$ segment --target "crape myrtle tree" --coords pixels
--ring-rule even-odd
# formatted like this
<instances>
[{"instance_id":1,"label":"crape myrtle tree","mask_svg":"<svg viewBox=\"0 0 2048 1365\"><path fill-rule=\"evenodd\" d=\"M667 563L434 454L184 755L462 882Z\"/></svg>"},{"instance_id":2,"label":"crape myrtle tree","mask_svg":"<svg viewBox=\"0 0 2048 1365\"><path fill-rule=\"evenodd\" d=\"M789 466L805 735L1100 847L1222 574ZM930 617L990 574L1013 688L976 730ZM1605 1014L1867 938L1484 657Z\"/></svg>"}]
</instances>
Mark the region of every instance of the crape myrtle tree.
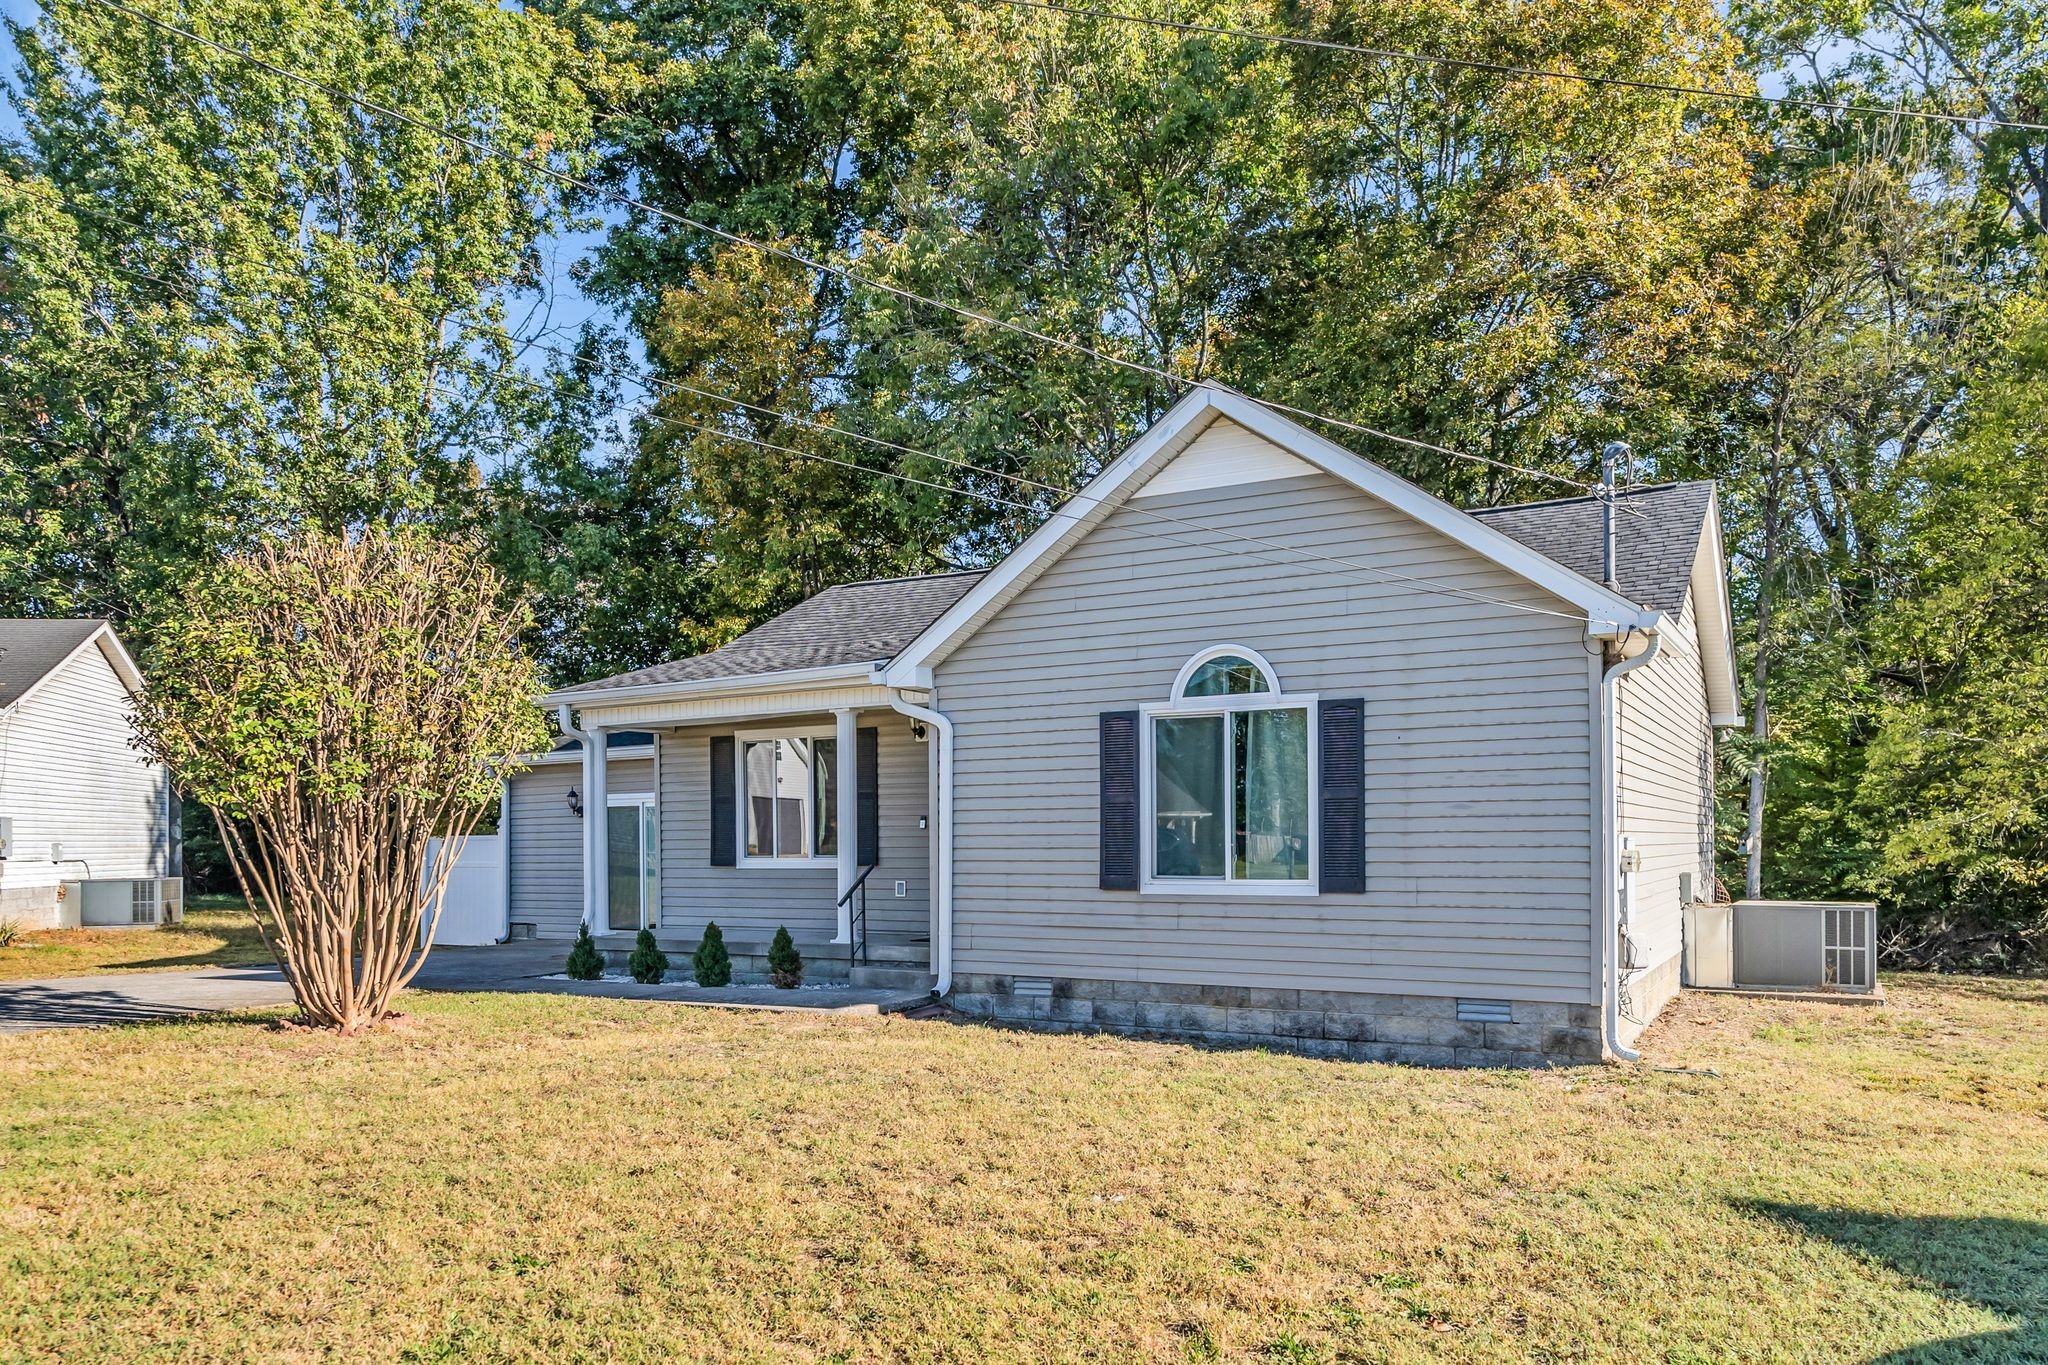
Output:
<instances>
[{"instance_id":1,"label":"crape myrtle tree","mask_svg":"<svg viewBox=\"0 0 2048 1365\"><path fill-rule=\"evenodd\" d=\"M376 1023L422 964L444 900L447 874L515 759L545 742L537 666L521 642L530 614L473 544L437 540L415 527L269 540L194 576L154 638L137 716L139 747L168 768L184 792L213 811L248 904L310 1023L350 1035ZM427 840L441 835L446 853L426 876Z\"/></svg>"}]
</instances>

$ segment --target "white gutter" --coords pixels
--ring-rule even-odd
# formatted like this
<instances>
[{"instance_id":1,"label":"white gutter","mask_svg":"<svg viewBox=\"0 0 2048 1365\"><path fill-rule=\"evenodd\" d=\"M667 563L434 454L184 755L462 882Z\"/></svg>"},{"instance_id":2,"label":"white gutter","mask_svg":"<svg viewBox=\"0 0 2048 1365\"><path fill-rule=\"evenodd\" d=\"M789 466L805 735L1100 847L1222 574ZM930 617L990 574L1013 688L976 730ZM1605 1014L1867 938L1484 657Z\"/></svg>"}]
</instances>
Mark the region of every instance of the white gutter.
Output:
<instances>
[{"instance_id":1,"label":"white gutter","mask_svg":"<svg viewBox=\"0 0 2048 1365\"><path fill-rule=\"evenodd\" d=\"M674 682L662 682L610 687L573 687L550 692L540 699L544 703L602 706L610 703L753 693L800 688L828 682L878 685L880 664L872 661L851 664L829 665Z\"/></svg>"},{"instance_id":2,"label":"white gutter","mask_svg":"<svg viewBox=\"0 0 2048 1365\"><path fill-rule=\"evenodd\" d=\"M953 891L953 726L949 718L939 711L907 701L901 689L892 690L890 704L895 711L936 729L939 759L937 838L938 844L938 866L936 880L936 921L933 943L934 996L943 998L952 988Z\"/></svg>"},{"instance_id":3,"label":"white gutter","mask_svg":"<svg viewBox=\"0 0 2048 1365\"><path fill-rule=\"evenodd\" d=\"M1620 984L1616 937L1620 931L1621 915L1619 864L1618 758L1619 754L1617 683L1622 676L1653 661L1660 649L1662 633L1651 628L1644 651L1633 657L1619 660L1604 671L1600 681L1600 762L1598 766L1600 822L1597 843L1601 924L1597 926L1603 1005L1602 1041L1604 1048L1622 1061L1639 1061L1640 1054L1620 1044Z\"/></svg>"}]
</instances>

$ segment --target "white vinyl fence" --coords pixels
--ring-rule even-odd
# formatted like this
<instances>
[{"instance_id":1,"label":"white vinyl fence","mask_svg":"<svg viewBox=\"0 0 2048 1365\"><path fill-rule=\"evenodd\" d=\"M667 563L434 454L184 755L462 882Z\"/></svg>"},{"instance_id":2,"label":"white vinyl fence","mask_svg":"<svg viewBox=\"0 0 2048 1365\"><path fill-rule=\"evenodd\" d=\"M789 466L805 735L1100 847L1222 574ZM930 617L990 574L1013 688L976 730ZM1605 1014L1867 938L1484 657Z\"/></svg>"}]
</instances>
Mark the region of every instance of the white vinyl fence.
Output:
<instances>
[{"instance_id":1,"label":"white vinyl fence","mask_svg":"<svg viewBox=\"0 0 2048 1365\"><path fill-rule=\"evenodd\" d=\"M444 905L433 943L446 946L495 944L504 932L506 882L505 841L501 834L470 836L449 876ZM424 885L430 886L444 841L436 837L429 840Z\"/></svg>"}]
</instances>

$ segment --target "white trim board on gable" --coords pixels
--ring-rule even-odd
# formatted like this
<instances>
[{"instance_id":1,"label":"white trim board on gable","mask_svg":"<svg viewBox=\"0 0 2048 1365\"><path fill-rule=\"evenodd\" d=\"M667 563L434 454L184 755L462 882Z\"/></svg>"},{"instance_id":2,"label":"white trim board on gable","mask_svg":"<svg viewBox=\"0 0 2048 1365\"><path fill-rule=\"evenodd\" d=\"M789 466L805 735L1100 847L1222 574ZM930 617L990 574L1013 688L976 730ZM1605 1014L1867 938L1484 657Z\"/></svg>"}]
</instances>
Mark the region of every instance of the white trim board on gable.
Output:
<instances>
[{"instance_id":1,"label":"white trim board on gable","mask_svg":"<svg viewBox=\"0 0 2048 1365\"><path fill-rule=\"evenodd\" d=\"M1219 487L1229 487L1319 474L1318 468L1228 419L1216 420L1131 496L1134 500Z\"/></svg>"}]
</instances>

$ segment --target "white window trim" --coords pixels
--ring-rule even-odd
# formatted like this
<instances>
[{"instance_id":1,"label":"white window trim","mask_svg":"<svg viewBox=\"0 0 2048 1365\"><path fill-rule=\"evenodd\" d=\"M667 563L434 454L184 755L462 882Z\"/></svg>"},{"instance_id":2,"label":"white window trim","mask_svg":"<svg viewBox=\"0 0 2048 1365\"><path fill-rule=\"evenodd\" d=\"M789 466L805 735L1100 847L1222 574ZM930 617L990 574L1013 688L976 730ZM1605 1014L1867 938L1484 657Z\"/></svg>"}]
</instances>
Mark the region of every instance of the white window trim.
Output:
<instances>
[{"instance_id":1,"label":"white window trim","mask_svg":"<svg viewBox=\"0 0 2048 1365\"><path fill-rule=\"evenodd\" d=\"M822 855L808 849L803 857L764 857L747 854L746 847L747 792L745 764L746 745L750 742L799 739L836 741L837 733L834 724L738 730L734 732L734 775L736 864L740 868L776 869L791 871L836 868L837 854ZM815 792L815 771L812 767L811 785ZM841 812L842 835L845 818Z\"/></svg>"},{"instance_id":2,"label":"white window trim","mask_svg":"<svg viewBox=\"0 0 2048 1365\"><path fill-rule=\"evenodd\" d=\"M1237 644L1225 644L1206 649L1191 657L1182 667L1175 679L1169 696L1175 704L1184 701L1197 705L1219 700L1211 697L1185 698L1185 689L1197 670L1205 664L1226 656L1240 656L1253 664L1262 674L1266 683L1268 695L1280 696L1282 692L1275 671L1267 660L1255 650ZM1246 696L1255 694L1237 694Z\"/></svg>"},{"instance_id":3,"label":"white window trim","mask_svg":"<svg viewBox=\"0 0 2048 1365\"><path fill-rule=\"evenodd\" d=\"M1318 693L1284 694L1275 689L1269 693L1179 699L1140 705L1140 746L1139 763L1141 850L1140 894L1175 898L1213 896L1298 898L1318 896L1320 816ZM1225 875L1220 878L1159 877L1155 871L1157 840L1154 723L1156 717L1222 716L1248 710L1302 710L1306 711L1308 804L1306 857L1310 876L1300 881L1233 879L1234 850L1226 837ZM1203 653L1183 669L1173 692L1177 699L1183 683L1201 663L1225 653L1240 654L1257 664L1273 682L1271 668L1258 654L1234 645Z\"/></svg>"}]
</instances>

